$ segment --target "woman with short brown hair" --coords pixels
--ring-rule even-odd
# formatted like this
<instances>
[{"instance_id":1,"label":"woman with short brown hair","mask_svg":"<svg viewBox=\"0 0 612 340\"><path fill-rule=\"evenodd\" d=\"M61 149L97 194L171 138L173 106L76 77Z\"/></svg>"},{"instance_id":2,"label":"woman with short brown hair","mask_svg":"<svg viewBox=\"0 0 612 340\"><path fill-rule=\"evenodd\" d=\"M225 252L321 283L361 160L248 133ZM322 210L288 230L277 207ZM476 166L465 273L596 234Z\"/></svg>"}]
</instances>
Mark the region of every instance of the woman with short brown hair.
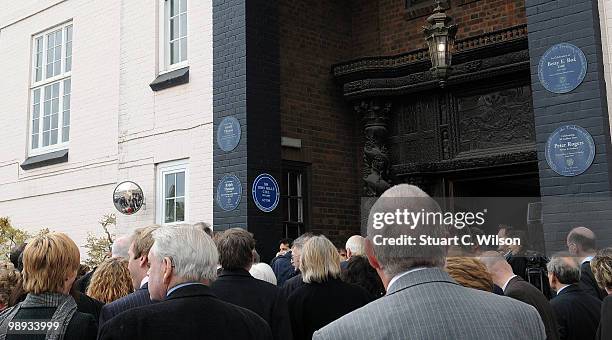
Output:
<instances>
[{"instance_id":1,"label":"woman with short brown hair","mask_svg":"<svg viewBox=\"0 0 612 340\"><path fill-rule=\"evenodd\" d=\"M53 232L37 237L26 246L23 253L23 287L27 295L24 301L6 310L0 318L0 334L5 334L7 340L17 336L13 334L28 334L29 339L44 339L49 337L60 340L95 339L97 331L96 321L93 316L78 312L76 303L69 293L77 273L80 258L79 251L75 243L66 234ZM13 326L17 323L27 328L20 333L14 333L18 330Z\"/></svg>"}]
</instances>

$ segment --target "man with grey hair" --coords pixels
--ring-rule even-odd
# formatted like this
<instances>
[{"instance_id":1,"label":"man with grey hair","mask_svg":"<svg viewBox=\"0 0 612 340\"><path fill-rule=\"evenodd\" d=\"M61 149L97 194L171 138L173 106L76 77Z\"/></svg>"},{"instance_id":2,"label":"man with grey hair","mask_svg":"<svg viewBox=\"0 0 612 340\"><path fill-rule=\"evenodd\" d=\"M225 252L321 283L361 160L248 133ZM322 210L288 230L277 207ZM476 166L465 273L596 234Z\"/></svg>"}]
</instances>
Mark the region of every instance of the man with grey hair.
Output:
<instances>
[{"instance_id":1,"label":"man with grey hair","mask_svg":"<svg viewBox=\"0 0 612 340\"><path fill-rule=\"evenodd\" d=\"M387 294L371 303L346 315L315 332L312 339L349 339L353 340L392 339L464 339L486 340L545 339L545 329L535 308L519 301L460 286L441 268L445 265L446 248L440 244L445 236L444 228L434 216L440 216L440 208L434 200L416 186L401 184L388 189L376 202L370 211L365 251L371 265L375 268L387 290ZM421 220L420 216L433 216L433 219ZM420 217L408 220L409 215L415 217L418 212Z\"/></svg>"},{"instance_id":2,"label":"man with grey hair","mask_svg":"<svg viewBox=\"0 0 612 340\"><path fill-rule=\"evenodd\" d=\"M116 238L113 243L111 249L111 254L113 258L117 257L121 257L127 259L128 257L128 251L130 246L133 239L133 234L121 236Z\"/></svg>"},{"instance_id":3,"label":"man with grey hair","mask_svg":"<svg viewBox=\"0 0 612 340\"><path fill-rule=\"evenodd\" d=\"M596 237L593 231L585 227L575 227L567 235L566 241L569 253L580 259L580 279L579 286L587 293L601 300L602 300L607 296L606 292L599 287L591 269L590 262L596 253Z\"/></svg>"},{"instance_id":4,"label":"man with grey hair","mask_svg":"<svg viewBox=\"0 0 612 340\"><path fill-rule=\"evenodd\" d=\"M597 330L600 320L600 315L601 301L582 290L578 285L580 278L580 270L574 258L570 257L570 254L564 253L558 253L552 256L547 266L550 287L557 292L557 296L551 300L551 304L555 313L559 331L560 339L594 339L596 335Z\"/></svg>"},{"instance_id":5,"label":"man with grey hair","mask_svg":"<svg viewBox=\"0 0 612 340\"><path fill-rule=\"evenodd\" d=\"M149 277L149 292L152 300L162 300L157 303L132 309L118 315L105 323L100 332L98 339L201 339L203 335L212 339L272 339L269 325L256 314L246 309L222 301L213 295L208 286L216 277L216 266L218 262L218 253L213 241L201 228L190 226L160 227L153 232L154 243L148 254L150 264ZM219 325L232 325L230 327Z\"/></svg>"},{"instance_id":6,"label":"man with grey hair","mask_svg":"<svg viewBox=\"0 0 612 340\"><path fill-rule=\"evenodd\" d=\"M292 254L291 263L295 269L295 275L286 281L282 286L282 291L284 295L288 298L292 292L304 284L299 268L300 267L301 255L302 249L308 240L312 238L313 234L309 232L303 234L294 240L291 250Z\"/></svg>"},{"instance_id":7,"label":"man with grey hair","mask_svg":"<svg viewBox=\"0 0 612 340\"><path fill-rule=\"evenodd\" d=\"M360 235L352 235L347 241L345 245L346 255L346 260L342 261L340 265L342 269L346 269L348 265L348 261L352 256L356 256L365 255L364 248L364 238Z\"/></svg>"}]
</instances>

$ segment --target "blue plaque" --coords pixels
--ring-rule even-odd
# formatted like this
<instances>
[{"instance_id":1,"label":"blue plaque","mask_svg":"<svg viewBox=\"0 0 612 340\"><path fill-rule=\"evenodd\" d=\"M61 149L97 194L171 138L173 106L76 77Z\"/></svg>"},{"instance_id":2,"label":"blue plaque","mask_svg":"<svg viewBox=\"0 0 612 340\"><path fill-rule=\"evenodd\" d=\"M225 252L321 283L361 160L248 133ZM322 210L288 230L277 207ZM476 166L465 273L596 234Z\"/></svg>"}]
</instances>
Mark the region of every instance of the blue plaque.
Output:
<instances>
[{"instance_id":1,"label":"blue plaque","mask_svg":"<svg viewBox=\"0 0 612 340\"><path fill-rule=\"evenodd\" d=\"M550 168L560 175L565 176L576 176L581 174L587 170L593 162L595 154L595 146L592 136L582 127L575 125L566 125L559 128L553 132L546 143L545 156Z\"/></svg>"},{"instance_id":2,"label":"blue plaque","mask_svg":"<svg viewBox=\"0 0 612 340\"><path fill-rule=\"evenodd\" d=\"M277 207L279 200L280 195L279 188L278 184L274 177L268 174L264 173L259 175L255 180L252 187L252 196L255 203L257 207L261 210L265 212L271 212Z\"/></svg>"},{"instance_id":3,"label":"blue plaque","mask_svg":"<svg viewBox=\"0 0 612 340\"><path fill-rule=\"evenodd\" d=\"M231 151L236 148L240 141L241 135L241 127L239 122L234 116L229 116L224 118L221 122L218 127L217 134L217 141L218 145L222 150L227 152Z\"/></svg>"},{"instance_id":4,"label":"blue plaque","mask_svg":"<svg viewBox=\"0 0 612 340\"><path fill-rule=\"evenodd\" d=\"M582 82L586 74L587 68L587 60L581 49L569 43L561 43L553 46L547 50L541 58L538 67L538 74L540 82L548 91L560 94L570 92L579 86Z\"/></svg>"},{"instance_id":5,"label":"blue plaque","mask_svg":"<svg viewBox=\"0 0 612 340\"><path fill-rule=\"evenodd\" d=\"M219 207L225 211L229 211L233 210L237 208L241 200L242 192L242 188L240 180L234 175L225 175L220 181L218 185L217 190L216 200Z\"/></svg>"}]
</instances>

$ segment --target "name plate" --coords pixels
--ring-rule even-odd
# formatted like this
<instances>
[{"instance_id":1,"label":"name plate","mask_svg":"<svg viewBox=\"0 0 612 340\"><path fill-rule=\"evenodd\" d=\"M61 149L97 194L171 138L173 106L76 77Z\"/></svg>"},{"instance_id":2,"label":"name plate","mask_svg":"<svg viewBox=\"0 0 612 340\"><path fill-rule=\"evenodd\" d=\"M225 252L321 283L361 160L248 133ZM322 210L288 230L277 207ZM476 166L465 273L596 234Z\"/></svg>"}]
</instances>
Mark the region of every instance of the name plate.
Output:
<instances>
[{"instance_id":1,"label":"name plate","mask_svg":"<svg viewBox=\"0 0 612 340\"><path fill-rule=\"evenodd\" d=\"M584 79L587 69L587 60L581 49L569 43L561 43L553 46L547 50L541 58L538 67L538 72L539 80L546 90L557 94L567 93L578 87Z\"/></svg>"},{"instance_id":2,"label":"name plate","mask_svg":"<svg viewBox=\"0 0 612 340\"><path fill-rule=\"evenodd\" d=\"M266 212L270 212L274 210L277 206L279 201L280 196L279 187L277 182L274 177L265 173L258 176L253 183L252 192L252 196L255 203L258 208L262 211Z\"/></svg>"},{"instance_id":3,"label":"name plate","mask_svg":"<svg viewBox=\"0 0 612 340\"><path fill-rule=\"evenodd\" d=\"M217 141L219 148L226 152L231 151L236 148L240 141L241 137L241 127L239 122L234 116L229 116L224 118L221 122L218 127L217 134Z\"/></svg>"},{"instance_id":4,"label":"name plate","mask_svg":"<svg viewBox=\"0 0 612 340\"><path fill-rule=\"evenodd\" d=\"M545 151L545 155L547 162L551 169L560 175L565 176L578 176L587 170L593 162L595 154L595 145L592 136L582 127L575 125L567 125L558 128L550 136L546 144Z\"/></svg>"},{"instance_id":5,"label":"name plate","mask_svg":"<svg viewBox=\"0 0 612 340\"><path fill-rule=\"evenodd\" d=\"M225 211L230 211L236 209L240 203L242 194L242 188L240 180L234 175L226 175L220 180L218 185L217 190L216 200L219 207Z\"/></svg>"}]
</instances>

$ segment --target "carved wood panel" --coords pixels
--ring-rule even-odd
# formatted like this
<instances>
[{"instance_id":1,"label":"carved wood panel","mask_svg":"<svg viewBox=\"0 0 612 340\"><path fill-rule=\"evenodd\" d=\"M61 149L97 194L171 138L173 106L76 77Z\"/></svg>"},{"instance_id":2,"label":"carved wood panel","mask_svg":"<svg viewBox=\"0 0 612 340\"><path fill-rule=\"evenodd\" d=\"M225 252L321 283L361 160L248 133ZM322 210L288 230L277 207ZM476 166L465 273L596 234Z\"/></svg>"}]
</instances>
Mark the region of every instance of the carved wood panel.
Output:
<instances>
[{"instance_id":1,"label":"carved wood panel","mask_svg":"<svg viewBox=\"0 0 612 340\"><path fill-rule=\"evenodd\" d=\"M529 85L511 88L457 98L458 132L458 152L462 152L499 147L515 147L521 144L528 144L535 141L535 132L532 109L531 92Z\"/></svg>"}]
</instances>

